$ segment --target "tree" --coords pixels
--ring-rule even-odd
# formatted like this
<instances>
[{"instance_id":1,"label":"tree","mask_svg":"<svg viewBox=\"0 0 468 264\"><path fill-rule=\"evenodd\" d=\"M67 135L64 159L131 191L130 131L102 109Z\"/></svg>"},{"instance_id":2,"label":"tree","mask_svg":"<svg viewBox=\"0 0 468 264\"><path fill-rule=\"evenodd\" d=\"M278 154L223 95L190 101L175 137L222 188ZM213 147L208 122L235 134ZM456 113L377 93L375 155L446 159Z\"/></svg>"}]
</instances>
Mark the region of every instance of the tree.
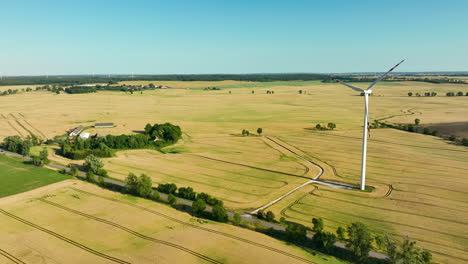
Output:
<instances>
[{"instance_id":1,"label":"tree","mask_svg":"<svg viewBox=\"0 0 468 264\"><path fill-rule=\"evenodd\" d=\"M374 240L376 244L379 249L383 249L385 245L385 237L384 237L380 235L376 235L374 238Z\"/></svg>"},{"instance_id":2,"label":"tree","mask_svg":"<svg viewBox=\"0 0 468 264\"><path fill-rule=\"evenodd\" d=\"M414 120L415 124L415 125L419 125L420 124L420 120L421 119L417 118Z\"/></svg>"},{"instance_id":3,"label":"tree","mask_svg":"<svg viewBox=\"0 0 468 264\"><path fill-rule=\"evenodd\" d=\"M316 127L316 129L321 130L321 128L322 128L320 124L317 124Z\"/></svg>"},{"instance_id":4,"label":"tree","mask_svg":"<svg viewBox=\"0 0 468 264\"><path fill-rule=\"evenodd\" d=\"M330 253L332 250L336 241L336 237L335 234L328 232L319 232L314 235L312 240L316 246L323 249L326 253Z\"/></svg>"},{"instance_id":5,"label":"tree","mask_svg":"<svg viewBox=\"0 0 468 264\"><path fill-rule=\"evenodd\" d=\"M457 138L453 135L449 136L449 138L450 141L455 141L456 139Z\"/></svg>"},{"instance_id":6,"label":"tree","mask_svg":"<svg viewBox=\"0 0 468 264\"><path fill-rule=\"evenodd\" d=\"M237 225L240 225L242 223L242 219L240 214L239 213L235 213L233 219L234 219L234 223Z\"/></svg>"},{"instance_id":7,"label":"tree","mask_svg":"<svg viewBox=\"0 0 468 264\"><path fill-rule=\"evenodd\" d=\"M467 138L463 138L461 141L461 144L464 146L468 146L468 139Z\"/></svg>"},{"instance_id":8,"label":"tree","mask_svg":"<svg viewBox=\"0 0 468 264\"><path fill-rule=\"evenodd\" d=\"M76 166L72 165L70 168L70 175L74 177L78 175L78 168Z\"/></svg>"},{"instance_id":9,"label":"tree","mask_svg":"<svg viewBox=\"0 0 468 264\"><path fill-rule=\"evenodd\" d=\"M280 218L280 223L283 224L287 223L286 222L286 219L283 217Z\"/></svg>"},{"instance_id":10,"label":"tree","mask_svg":"<svg viewBox=\"0 0 468 264\"><path fill-rule=\"evenodd\" d=\"M250 133L247 129L245 132L246 137L247 135L248 137Z\"/></svg>"},{"instance_id":11,"label":"tree","mask_svg":"<svg viewBox=\"0 0 468 264\"><path fill-rule=\"evenodd\" d=\"M463 96L463 91L462 93L461 91L457 93L457 96Z\"/></svg>"},{"instance_id":12,"label":"tree","mask_svg":"<svg viewBox=\"0 0 468 264\"><path fill-rule=\"evenodd\" d=\"M19 153L25 156L28 156L30 153L30 149L32 145L32 144L31 140L27 139L28 140L24 140L21 146L21 153Z\"/></svg>"},{"instance_id":13,"label":"tree","mask_svg":"<svg viewBox=\"0 0 468 264\"><path fill-rule=\"evenodd\" d=\"M156 201L160 199L160 195L158 191L157 190L153 190L152 197L150 198Z\"/></svg>"},{"instance_id":14,"label":"tree","mask_svg":"<svg viewBox=\"0 0 468 264\"><path fill-rule=\"evenodd\" d=\"M367 227L363 223L357 222L352 224L347 228L349 240L346 246L361 262L368 257L368 254L372 247L372 239L371 234Z\"/></svg>"},{"instance_id":15,"label":"tree","mask_svg":"<svg viewBox=\"0 0 468 264\"><path fill-rule=\"evenodd\" d=\"M45 163L43 164L47 164L49 163L48 154L48 150L45 148L42 149L44 150L41 150L39 154L39 158Z\"/></svg>"},{"instance_id":16,"label":"tree","mask_svg":"<svg viewBox=\"0 0 468 264\"><path fill-rule=\"evenodd\" d=\"M41 160L39 156L34 155L33 157L32 155L32 158L31 163L36 166L40 167L44 166L44 164L43 160Z\"/></svg>"},{"instance_id":17,"label":"tree","mask_svg":"<svg viewBox=\"0 0 468 264\"><path fill-rule=\"evenodd\" d=\"M268 211L265 216L265 219L269 222L274 222L275 220L275 216L273 212L272 211Z\"/></svg>"},{"instance_id":18,"label":"tree","mask_svg":"<svg viewBox=\"0 0 468 264\"><path fill-rule=\"evenodd\" d=\"M257 218L262 219L262 220L265 219L265 214L263 210L261 210L257 211L257 215L256 213Z\"/></svg>"},{"instance_id":19,"label":"tree","mask_svg":"<svg viewBox=\"0 0 468 264\"><path fill-rule=\"evenodd\" d=\"M92 182L96 181L95 180L95 174L91 171L87 171L86 173L86 177L87 181Z\"/></svg>"},{"instance_id":20,"label":"tree","mask_svg":"<svg viewBox=\"0 0 468 264\"><path fill-rule=\"evenodd\" d=\"M331 122L327 124L328 128L332 130L336 128L336 124Z\"/></svg>"},{"instance_id":21,"label":"tree","mask_svg":"<svg viewBox=\"0 0 468 264\"><path fill-rule=\"evenodd\" d=\"M169 194L168 196L168 200L169 204L174 205L177 203L177 199L173 194Z\"/></svg>"},{"instance_id":22,"label":"tree","mask_svg":"<svg viewBox=\"0 0 468 264\"><path fill-rule=\"evenodd\" d=\"M408 92L408 96L412 96L414 94L412 92Z\"/></svg>"},{"instance_id":23,"label":"tree","mask_svg":"<svg viewBox=\"0 0 468 264\"><path fill-rule=\"evenodd\" d=\"M151 132L153 127L148 123L148 125L147 123L144 129L145 133L146 134L151 134Z\"/></svg>"},{"instance_id":24,"label":"tree","mask_svg":"<svg viewBox=\"0 0 468 264\"><path fill-rule=\"evenodd\" d=\"M299 94L302 94L304 92L301 90L299 90Z\"/></svg>"},{"instance_id":25,"label":"tree","mask_svg":"<svg viewBox=\"0 0 468 264\"><path fill-rule=\"evenodd\" d=\"M389 258L388 261L391 264L427 264L431 263L432 259L432 254L417 247L415 241L410 241L409 239L405 238L401 243L393 240L387 235L385 242L385 246L386 252Z\"/></svg>"},{"instance_id":26,"label":"tree","mask_svg":"<svg viewBox=\"0 0 468 264\"><path fill-rule=\"evenodd\" d=\"M215 220L219 222L227 222L228 218L228 216L226 210L222 205L218 204L214 206L213 206L212 210L212 214Z\"/></svg>"},{"instance_id":27,"label":"tree","mask_svg":"<svg viewBox=\"0 0 468 264\"><path fill-rule=\"evenodd\" d=\"M203 212L206 208L206 202L202 199L197 199L197 200L193 202L192 207L193 211L195 214L199 214Z\"/></svg>"},{"instance_id":28,"label":"tree","mask_svg":"<svg viewBox=\"0 0 468 264\"><path fill-rule=\"evenodd\" d=\"M338 227L336 231L337 235L340 240L345 240L345 234L346 230L342 227L340 227L342 226Z\"/></svg>"},{"instance_id":29,"label":"tree","mask_svg":"<svg viewBox=\"0 0 468 264\"><path fill-rule=\"evenodd\" d=\"M286 234L288 237L290 239L294 241L302 242L306 240L306 233L307 235L306 229L304 226L297 224L290 223L292 224L288 224L286 228Z\"/></svg>"},{"instance_id":30,"label":"tree","mask_svg":"<svg viewBox=\"0 0 468 264\"><path fill-rule=\"evenodd\" d=\"M257 130L257 134L261 135L263 131L263 129L262 128L258 128Z\"/></svg>"},{"instance_id":31,"label":"tree","mask_svg":"<svg viewBox=\"0 0 468 264\"><path fill-rule=\"evenodd\" d=\"M252 94L254 94L254 91L252 89Z\"/></svg>"},{"instance_id":32,"label":"tree","mask_svg":"<svg viewBox=\"0 0 468 264\"><path fill-rule=\"evenodd\" d=\"M97 174L98 170L102 168L104 165L102 161L97 157L92 154L90 154L85 158L85 162L83 166L86 171L90 170L94 173Z\"/></svg>"},{"instance_id":33,"label":"tree","mask_svg":"<svg viewBox=\"0 0 468 264\"><path fill-rule=\"evenodd\" d=\"M139 178L138 179L137 188L137 192L140 197L148 198L151 196L152 190L152 180L145 174L141 174Z\"/></svg>"},{"instance_id":34,"label":"tree","mask_svg":"<svg viewBox=\"0 0 468 264\"><path fill-rule=\"evenodd\" d=\"M313 226L312 230L317 233L319 233L323 231L323 225L324 227L323 220L322 218L313 218L312 220Z\"/></svg>"},{"instance_id":35,"label":"tree","mask_svg":"<svg viewBox=\"0 0 468 264\"><path fill-rule=\"evenodd\" d=\"M135 174L131 173L129 173L125 180L127 192L133 194L137 194L138 186L138 178Z\"/></svg>"}]
</instances>

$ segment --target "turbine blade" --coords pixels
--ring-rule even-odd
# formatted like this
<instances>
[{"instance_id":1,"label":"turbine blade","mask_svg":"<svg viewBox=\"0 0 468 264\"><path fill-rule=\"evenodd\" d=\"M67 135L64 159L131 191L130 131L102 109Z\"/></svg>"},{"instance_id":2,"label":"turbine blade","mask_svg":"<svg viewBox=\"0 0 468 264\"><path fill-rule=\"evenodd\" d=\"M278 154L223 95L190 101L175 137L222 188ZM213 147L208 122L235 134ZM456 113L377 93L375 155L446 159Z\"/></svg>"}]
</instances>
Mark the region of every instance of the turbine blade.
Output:
<instances>
[{"instance_id":1,"label":"turbine blade","mask_svg":"<svg viewBox=\"0 0 468 264\"><path fill-rule=\"evenodd\" d=\"M402 60L402 61L398 63L398 64L393 67L387 72L373 82L366 90L368 90L372 88L374 86L380 81L386 77L396 68L406 60Z\"/></svg>"},{"instance_id":2,"label":"turbine blade","mask_svg":"<svg viewBox=\"0 0 468 264\"><path fill-rule=\"evenodd\" d=\"M356 91L363 92L364 92L364 90L360 88L347 84L339 80L335 79L334 80L334 81L350 88Z\"/></svg>"}]
</instances>

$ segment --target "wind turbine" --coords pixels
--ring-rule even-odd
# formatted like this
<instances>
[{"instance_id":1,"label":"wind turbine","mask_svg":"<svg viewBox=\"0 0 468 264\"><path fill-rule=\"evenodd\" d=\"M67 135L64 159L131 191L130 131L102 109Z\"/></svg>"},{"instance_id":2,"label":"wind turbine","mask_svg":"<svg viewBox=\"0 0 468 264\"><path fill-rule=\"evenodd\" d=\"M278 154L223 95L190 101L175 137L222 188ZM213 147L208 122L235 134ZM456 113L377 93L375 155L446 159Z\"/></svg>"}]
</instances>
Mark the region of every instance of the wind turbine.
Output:
<instances>
[{"instance_id":1,"label":"wind turbine","mask_svg":"<svg viewBox=\"0 0 468 264\"><path fill-rule=\"evenodd\" d=\"M364 190L365 188L366 164L367 143L369 124L369 96L372 92L371 88L375 86L378 82L382 80L386 77L396 68L405 61L403 60L397 64L387 72L378 78L366 89L362 89L345 83L335 79L335 81L352 89L356 91L360 92L364 94L365 103L364 116L363 136L362 151L361 176L360 190Z\"/></svg>"}]
</instances>

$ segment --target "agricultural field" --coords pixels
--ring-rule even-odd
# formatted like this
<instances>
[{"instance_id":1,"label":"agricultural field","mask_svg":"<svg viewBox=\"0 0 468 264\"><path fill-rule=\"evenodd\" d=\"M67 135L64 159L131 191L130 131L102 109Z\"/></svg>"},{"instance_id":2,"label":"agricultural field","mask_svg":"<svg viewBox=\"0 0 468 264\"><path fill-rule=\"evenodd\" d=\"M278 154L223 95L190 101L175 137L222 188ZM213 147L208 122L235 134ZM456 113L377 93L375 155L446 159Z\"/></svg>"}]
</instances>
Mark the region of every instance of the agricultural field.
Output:
<instances>
[{"instance_id":1,"label":"agricultural field","mask_svg":"<svg viewBox=\"0 0 468 264\"><path fill-rule=\"evenodd\" d=\"M16 158L0 155L0 198L31 190L53 183L65 180L69 178L69 176L64 175L52 170L40 168L25 164L20 160Z\"/></svg>"},{"instance_id":2,"label":"agricultural field","mask_svg":"<svg viewBox=\"0 0 468 264\"><path fill-rule=\"evenodd\" d=\"M122 179L130 172L148 174L155 184L173 182L180 186L190 186L199 192L207 192L223 200L230 210L248 212L276 198L317 175L318 171L269 139L270 138L323 167L325 172L320 179L339 181L357 185L359 177L363 106L363 98L350 89L332 83L302 82L247 83L230 81L224 82L175 82L171 84L154 81L158 85L169 85L175 89L154 90L131 94L120 92L100 92L93 94L53 94L49 92L27 93L0 97L0 139L9 135L37 135L44 139L63 134L69 129L80 125L91 126L96 122L114 122L117 127L101 129L88 128L85 132L105 134L139 133L147 123L170 123L180 125L184 134L182 140L160 152L153 150L139 150L119 151L115 157L103 160L112 177ZM363 221L379 234L390 233L397 237L408 236L433 253L436 261L443 263L468 263L467 249L468 245L467 223L468 215L467 192L468 148L455 145L436 137L390 129L372 129L369 142L368 184L375 189L371 192L334 189L320 185L307 186L268 209L290 220L311 226L311 217L323 217L327 229L334 231L338 225L344 226L355 221ZM393 123L413 123L415 118L419 118L422 125L434 125L442 123L466 122L468 97L445 97L446 92L468 91L468 85L436 84L417 82L388 82L374 87L370 102L371 121L378 119ZM337 123L335 131L318 131L314 129L317 123L325 124L329 122ZM437 92L437 97L407 97L409 91L414 93ZM51 154L51 158L65 165L71 161ZM253 135L246 137L241 136L242 129L248 129ZM202 88L215 86L223 89L216 91L207 91ZM263 136L255 135L258 127L263 128ZM367 83L353 85L365 87Z\"/></svg>"},{"instance_id":3,"label":"agricultural field","mask_svg":"<svg viewBox=\"0 0 468 264\"><path fill-rule=\"evenodd\" d=\"M343 263L333 258L292 246L262 234L233 226L195 218L165 205L101 189L94 185L74 180L69 180L26 193L18 197L8 197L0 200L0 262L8 261L7 254L25 263L245 263L253 261L257 263L327 263L336 264Z\"/></svg>"}]
</instances>

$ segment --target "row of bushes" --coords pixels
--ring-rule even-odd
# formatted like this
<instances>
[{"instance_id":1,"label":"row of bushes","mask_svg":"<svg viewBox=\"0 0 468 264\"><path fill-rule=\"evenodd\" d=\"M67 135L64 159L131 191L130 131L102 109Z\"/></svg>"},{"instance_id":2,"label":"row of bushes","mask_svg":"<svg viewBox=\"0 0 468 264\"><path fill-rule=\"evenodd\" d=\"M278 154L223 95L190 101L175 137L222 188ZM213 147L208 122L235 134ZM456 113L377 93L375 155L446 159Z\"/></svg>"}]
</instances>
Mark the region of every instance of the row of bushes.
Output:
<instances>
[{"instance_id":1,"label":"row of bushes","mask_svg":"<svg viewBox=\"0 0 468 264\"><path fill-rule=\"evenodd\" d=\"M150 178L144 174L141 174L138 178L135 174L131 173L126 177L126 191L134 195L155 200L159 200L160 196L159 192L168 194L167 202L174 206L177 204L177 197L178 197L194 201L192 204L192 210L194 214L220 222L227 222L228 220L227 210L223 207L223 202L205 193L197 193L193 191L193 188L189 187L184 187L178 188L174 183L162 184L158 185L157 190L153 190L152 186L152 182ZM205 211L207 206L207 204L212 205L212 209L210 213Z\"/></svg>"}]
</instances>

